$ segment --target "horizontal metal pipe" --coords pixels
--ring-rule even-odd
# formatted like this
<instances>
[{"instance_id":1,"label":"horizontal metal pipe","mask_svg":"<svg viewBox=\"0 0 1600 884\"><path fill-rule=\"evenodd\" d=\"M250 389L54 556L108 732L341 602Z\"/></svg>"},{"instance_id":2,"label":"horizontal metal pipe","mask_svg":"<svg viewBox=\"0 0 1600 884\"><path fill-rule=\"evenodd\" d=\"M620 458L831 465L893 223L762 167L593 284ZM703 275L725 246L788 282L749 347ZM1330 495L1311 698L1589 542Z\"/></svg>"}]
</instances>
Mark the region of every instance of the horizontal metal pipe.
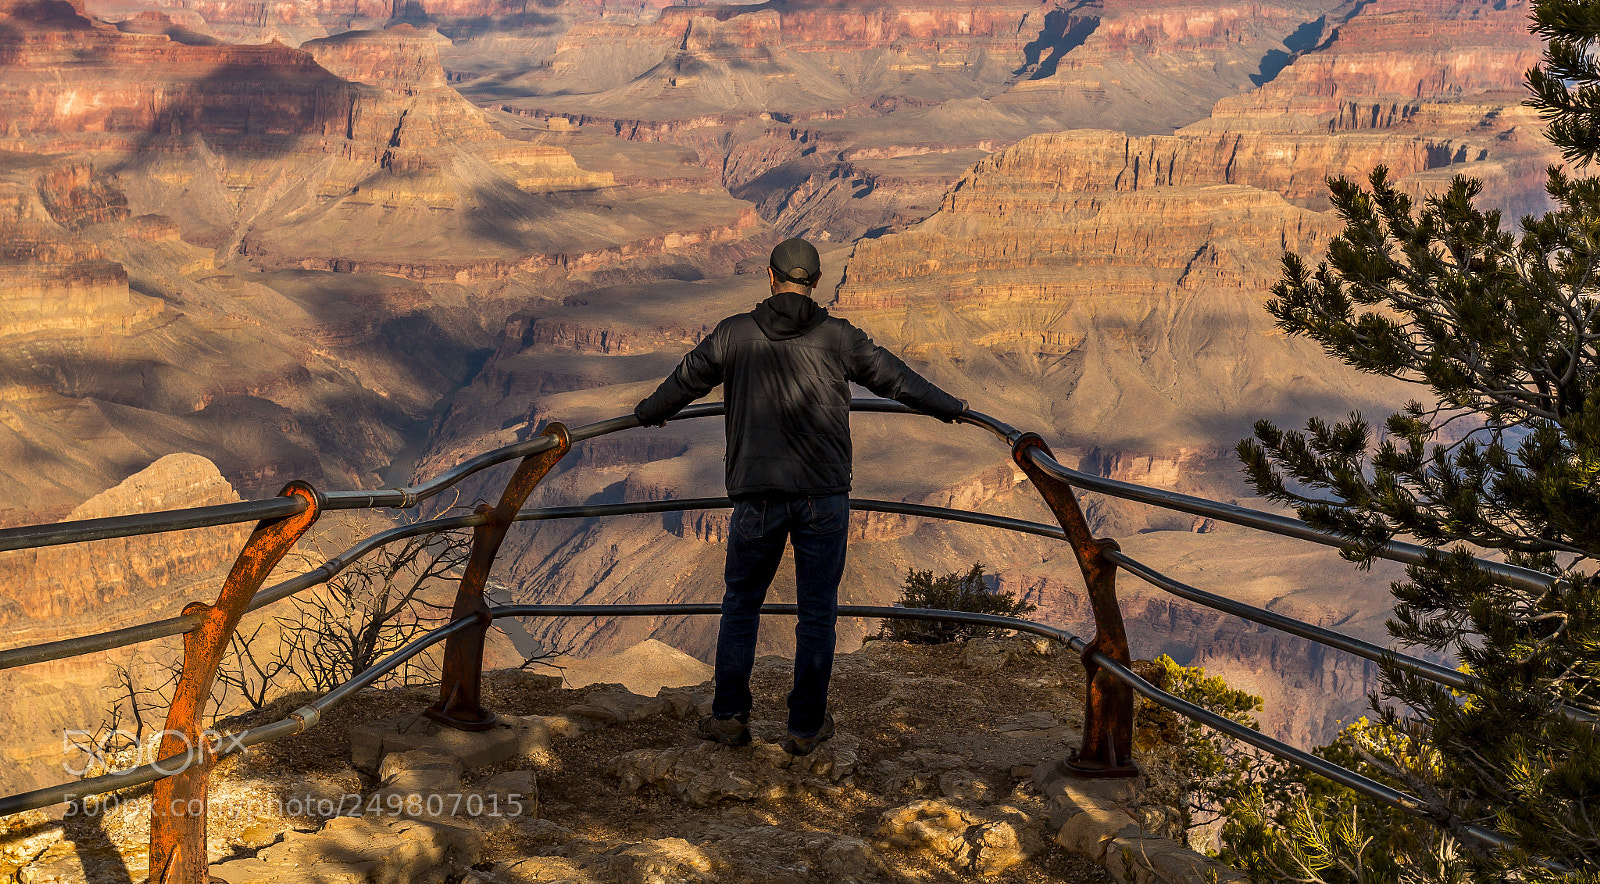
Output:
<instances>
[{"instance_id":1,"label":"horizontal metal pipe","mask_svg":"<svg viewBox=\"0 0 1600 884\"><path fill-rule=\"evenodd\" d=\"M203 619L200 614L175 617L92 635L70 638L0 651L0 670L77 656L137 644L187 632L197 627Z\"/></svg>"},{"instance_id":2,"label":"horizontal metal pipe","mask_svg":"<svg viewBox=\"0 0 1600 884\"><path fill-rule=\"evenodd\" d=\"M336 491L324 493L324 509L331 510L386 508L407 508L413 505L418 498L413 497L414 491L406 489L380 489L376 490Z\"/></svg>"},{"instance_id":3,"label":"horizontal metal pipe","mask_svg":"<svg viewBox=\"0 0 1600 884\"><path fill-rule=\"evenodd\" d=\"M119 648L188 632L200 624L203 616L196 614L165 619L102 633L0 651L0 670ZM484 517L475 514L416 523L376 534L335 556L317 568L258 592L247 607L246 611L254 611L308 588L330 580L348 566L382 545L402 538L470 527L481 522Z\"/></svg>"},{"instance_id":4,"label":"horizontal metal pipe","mask_svg":"<svg viewBox=\"0 0 1600 884\"><path fill-rule=\"evenodd\" d=\"M1474 676L1333 631L1207 592L1175 580L1117 551L1107 551L1105 556L1151 584L1188 600L1381 663L1386 662L1411 673L1455 689L1475 693L1481 692L1482 682ZM1583 710L1562 704L1556 710L1569 719L1580 723L1595 724L1599 718Z\"/></svg>"},{"instance_id":5,"label":"horizontal metal pipe","mask_svg":"<svg viewBox=\"0 0 1600 884\"><path fill-rule=\"evenodd\" d=\"M891 513L975 524L1060 539L1064 538L1064 532L1058 526L969 511L875 499L851 498L848 503L853 511ZM538 521L725 508L732 507L733 501L726 497L692 498L596 505L540 508L520 511L515 518L519 521Z\"/></svg>"},{"instance_id":6,"label":"horizontal metal pipe","mask_svg":"<svg viewBox=\"0 0 1600 884\"><path fill-rule=\"evenodd\" d=\"M1178 596L1205 606L1237 616L1381 663L1386 662L1425 678L1460 690L1475 691L1479 685L1477 678L1434 663L1399 653L1393 650L1199 589L1171 578L1118 551L1106 551L1105 557L1152 585Z\"/></svg>"},{"instance_id":7,"label":"horizontal metal pipe","mask_svg":"<svg viewBox=\"0 0 1600 884\"><path fill-rule=\"evenodd\" d=\"M91 796L147 784L187 769L199 756L193 747L181 753L130 769L0 798L0 817L83 799Z\"/></svg>"},{"instance_id":8,"label":"horizontal metal pipe","mask_svg":"<svg viewBox=\"0 0 1600 884\"><path fill-rule=\"evenodd\" d=\"M0 816L48 807L58 804L145 784L183 772L200 760L200 754L192 748L182 753L127 770L0 798ZM478 618L468 617L437 627L399 649L381 662L308 705L320 712L332 707L391 672L406 661L451 635L476 623ZM225 757L240 750L308 730L310 724L292 716L227 737L220 741L217 757Z\"/></svg>"},{"instance_id":9,"label":"horizontal metal pipe","mask_svg":"<svg viewBox=\"0 0 1600 884\"><path fill-rule=\"evenodd\" d=\"M926 505L868 499L852 499L850 505L852 510L889 513L973 524L1059 539L1065 539L1065 532L1058 526L995 515Z\"/></svg>"},{"instance_id":10,"label":"horizontal metal pipe","mask_svg":"<svg viewBox=\"0 0 1600 884\"><path fill-rule=\"evenodd\" d=\"M838 616L963 623L1003 628L1039 635L1067 643L1082 641L1069 631L1031 621L997 615L891 606L866 606L842 605L838 608ZM658 604L590 605L507 605L490 607L492 618L517 617L559 617L576 616L613 617L700 615L715 615L721 613L720 603L664 603ZM766 604L761 607L762 615L798 615L798 604Z\"/></svg>"},{"instance_id":11,"label":"horizontal metal pipe","mask_svg":"<svg viewBox=\"0 0 1600 884\"><path fill-rule=\"evenodd\" d=\"M286 718L275 722L249 729L236 735L237 743L244 748L248 748L302 732L307 729L297 718Z\"/></svg>"},{"instance_id":12,"label":"horizontal metal pipe","mask_svg":"<svg viewBox=\"0 0 1600 884\"><path fill-rule=\"evenodd\" d=\"M296 497L273 498L166 511L0 529L0 552L57 545L256 521L298 514L306 505L306 500Z\"/></svg>"},{"instance_id":13,"label":"horizontal metal pipe","mask_svg":"<svg viewBox=\"0 0 1600 884\"><path fill-rule=\"evenodd\" d=\"M406 488L363 491L330 492L324 495L324 508L330 510L370 508L374 507L409 508L438 494L471 475L495 465L546 451L558 444L553 437L540 436L477 455L428 480Z\"/></svg>"},{"instance_id":14,"label":"horizontal metal pipe","mask_svg":"<svg viewBox=\"0 0 1600 884\"><path fill-rule=\"evenodd\" d=\"M473 514L442 519L429 520L395 528L370 536L329 559L316 569L260 591L253 598L245 610L254 611L315 585L325 582L371 552L395 540L475 526L485 521L485 516Z\"/></svg>"},{"instance_id":15,"label":"horizontal metal pipe","mask_svg":"<svg viewBox=\"0 0 1600 884\"><path fill-rule=\"evenodd\" d=\"M691 498L595 505L550 507L520 510L515 517L515 521L540 521L598 517L722 508L732 506L729 497L714 498Z\"/></svg>"},{"instance_id":16,"label":"horizontal metal pipe","mask_svg":"<svg viewBox=\"0 0 1600 884\"><path fill-rule=\"evenodd\" d=\"M1111 496L1220 520L1333 547L1352 550L1357 544L1337 534L1316 529L1298 519L1093 475L1066 467L1035 447L1026 451L1039 467L1072 485ZM1556 582L1556 578L1539 572L1483 559L1476 559L1477 566L1500 584L1536 591L1546 590ZM1376 554L1380 557L1409 564L1425 563L1432 551L1422 546L1392 540Z\"/></svg>"}]
</instances>

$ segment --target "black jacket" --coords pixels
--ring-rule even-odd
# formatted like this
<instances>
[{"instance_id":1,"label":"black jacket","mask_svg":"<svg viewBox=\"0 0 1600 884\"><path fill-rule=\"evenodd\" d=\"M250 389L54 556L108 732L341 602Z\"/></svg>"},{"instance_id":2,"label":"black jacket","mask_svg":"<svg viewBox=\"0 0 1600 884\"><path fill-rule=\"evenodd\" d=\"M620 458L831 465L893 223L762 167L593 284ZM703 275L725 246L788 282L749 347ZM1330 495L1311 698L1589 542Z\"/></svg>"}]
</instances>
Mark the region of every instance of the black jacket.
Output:
<instances>
[{"instance_id":1,"label":"black jacket","mask_svg":"<svg viewBox=\"0 0 1600 884\"><path fill-rule=\"evenodd\" d=\"M772 296L751 312L726 318L690 352L657 390L635 407L634 414L647 426L661 423L720 383L725 385L726 479L728 495L787 494L817 495L847 492L851 486L852 451L849 428L850 381L948 422L963 412L963 403L925 379L846 320L832 317L805 294L785 292Z\"/></svg>"}]
</instances>

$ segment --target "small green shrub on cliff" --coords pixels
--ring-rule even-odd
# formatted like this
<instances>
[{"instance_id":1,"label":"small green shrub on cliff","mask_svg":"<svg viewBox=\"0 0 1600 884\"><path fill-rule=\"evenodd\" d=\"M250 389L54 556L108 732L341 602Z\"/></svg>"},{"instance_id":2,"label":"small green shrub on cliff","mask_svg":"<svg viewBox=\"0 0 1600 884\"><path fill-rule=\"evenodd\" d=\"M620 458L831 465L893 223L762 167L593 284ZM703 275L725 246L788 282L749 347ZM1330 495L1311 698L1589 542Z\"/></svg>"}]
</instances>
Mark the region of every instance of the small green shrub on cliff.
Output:
<instances>
[{"instance_id":1,"label":"small green shrub on cliff","mask_svg":"<svg viewBox=\"0 0 1600 884\"><path fill-rule=\"evenodd\" d=\"M1227 798L1219 857L1258 884L1292 881L1310 884L1464 884L1491 879L1472 871L1468 850L1452 833L1428 822L1359 795L1329 780L1295 767L1280 764L1277 776ZM1361 719L1342 730L1332 743L1314 750L1315 754L1396 790L1406 791L1410 771L1428 771L1442 777L1444 758L1420 738L1418 727L1396 728L1392 721ZM1512 871L1492 878L1497 881L1542 880Z\"/></svg>"},{"instance_id":2,"label":"small green shrub on cliff","mask_svg":"<svg viewBox=\"0 0 1600 884\"><path fill-rule=\"evenodd\" d=\"M1225 817L1229 805L1284 774L1285 765L1270 756L1263 756L1248 745L1183 716L1174 716L1182 734L1183 754L1176 786L1182 793L1167 802L1182 809L1184 830L1213 829ZM1253 714L1263 710L1262 698L1234 688L1221 678L1207 675L1202 667L1184 667L1163 653L1154 662L1164 670L1164 688L1175 695L1258 731L1260 726Z\"/></svg>"},{"instance_id":3,"label":"small green shrub on cliff","mask_svg":"<svg viewBox=\"0 0 1600 884\"><path fill-rule=\"evenodd\" d=\"M966 574L951 573L935 578L932 572L908 569L898 607L955 611L1024 618L1036 610L1036 606L1017 600L1014 593L991 590L984 578L984 565L976 562ZM938 644L1001 633L1000 629L959 623L901 620L884 620L879 637L920 644Z\"/></svg>"},{"instance_id":4,"label":"small green shrub on cliff","mask_svg":"<svg viewBox=\"0 0 1600 884\"><path fill-rule=\"evenodd\" d=\"M1369 800L1319 776L1282 761L1188 719L1178 717L1184 732L1173 795L1155 795L1163 803L1181 808L1191 843L1244 873L1255 884L1291 881L1306 884L1466 884L1465 869L1454 839L1430 823ZM1319 756L1398 790L1405 787L1394 775L1401 767L1438 769L1439 754L1393 726L1363 718L1343 729L1331 744L1312 750ZM1198 667L1183 667L1164 655L1155 661L1165 669L1165 688L1180 697L1254 729L1259 729L1253 714L1262 709L1260 698L1232 687Z\"/></svg>"}]
</instances>

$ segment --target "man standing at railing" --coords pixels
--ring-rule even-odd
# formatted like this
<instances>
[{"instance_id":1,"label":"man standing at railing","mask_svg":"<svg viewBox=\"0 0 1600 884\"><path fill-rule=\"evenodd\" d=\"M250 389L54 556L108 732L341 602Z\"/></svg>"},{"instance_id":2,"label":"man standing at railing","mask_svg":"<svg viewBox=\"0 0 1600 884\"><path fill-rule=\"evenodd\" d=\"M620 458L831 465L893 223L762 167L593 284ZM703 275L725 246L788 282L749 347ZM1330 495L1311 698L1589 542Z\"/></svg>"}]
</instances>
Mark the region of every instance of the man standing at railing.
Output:
<instances>
[{"instance_id":1,"label":"man standing at railing","mask_svg":"<svg viewBox=\"0 0 1600 884\"><path fill-rule=\"evenodd\" d=\"M810 297L821 277L820 257L811 243L792 237L773 249L768 272L771 296L752 311L725 318L633 412L644 425L659 425L721 383L724 387L727 491L736 504L731 515L716 662L713 713L699 722L698 736L729 745L749 743L750 686L761 606L781 560L786 539L794 546L799 615L785 750L794 755L807 755L836 730L826 702L836 640L837 593L845 562L852 466L849 412L851 382L949 422L963 413L966 404L926 380L846 320L831 316Z\"/></svg>"}]
</instances>

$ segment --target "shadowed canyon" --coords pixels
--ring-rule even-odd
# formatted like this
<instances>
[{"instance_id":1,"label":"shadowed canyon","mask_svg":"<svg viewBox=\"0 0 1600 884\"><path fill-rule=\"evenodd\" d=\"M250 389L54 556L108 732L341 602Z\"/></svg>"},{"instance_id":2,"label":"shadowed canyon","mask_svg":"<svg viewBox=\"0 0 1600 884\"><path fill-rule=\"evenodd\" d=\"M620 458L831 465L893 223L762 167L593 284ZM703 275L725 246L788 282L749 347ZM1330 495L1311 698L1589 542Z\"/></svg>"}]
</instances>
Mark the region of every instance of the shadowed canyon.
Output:
<instances>
[{"instance_id":1,"label":"shadowed canyon","mask_svg":"<svg viewBox=\"0 0 1600 884\"><path fill-rule=\"evenodd\" d=\"M1264 308L1285 250L1316 258L1341 228L1326 199L1329 176L1365 177L1378 164L1419 197L1471 175L1507 220L1545 209L1544 170L1559 160L1524 101L1523 76L1542 52L1518 0L1282 0L1203 4L1178 0L770 1L752 4L475 0L0 0L0 475L0 527L268 496L296 477L327 491L404 485L559 420L573 426L629 412L719 320L764 298L767 250L791 234L818 242L825 270L817 298L976 409L1046 438L1064 464L1093 473L1268 509L1243 483L1232 447L1260 417L1296 426L1312 415L1387 414L1417 394L1411 386L1356 373L1276 329ZM1384 644L1394 567L1359 572L1331 551L1085 493L1091 525L1138 559L1194 585ZM210 599L243 534L216 530L0 556L7 647L174 615L186 600ZM501 553L495 580L524 602L710 602L720 598L727 514L717 510L517 526ZM1377 666L1171 598L1124 574L1119 588L1136 658L1166 653L1265 697L1264 731L1307 746L1363 712ZM841 603L891 604L909 567L946 574L983 561L996 586L1038 606L1037 618L1088 635L1093 623L1075 562L1061 542L876 513L855 513ZM987 434L917 416L857 415L854 494L1052 521L1037 492ZM530 506L720 496L722 427L713 419L633 431L578 445L536 491ZM104 658L0 672L5 790L56 782L61 729L89 725L108 702ZM653 639L707 661L716 643L713 619L529 621L526 640L600 658ZM496 498L506 470L474 480L456 502ZM854 650L877 624L842 622L841 650ZM787 622L763 631L762 653L791 648ZM794 600L786 563L771 601Z\"/></svg>"}]
</instances>

